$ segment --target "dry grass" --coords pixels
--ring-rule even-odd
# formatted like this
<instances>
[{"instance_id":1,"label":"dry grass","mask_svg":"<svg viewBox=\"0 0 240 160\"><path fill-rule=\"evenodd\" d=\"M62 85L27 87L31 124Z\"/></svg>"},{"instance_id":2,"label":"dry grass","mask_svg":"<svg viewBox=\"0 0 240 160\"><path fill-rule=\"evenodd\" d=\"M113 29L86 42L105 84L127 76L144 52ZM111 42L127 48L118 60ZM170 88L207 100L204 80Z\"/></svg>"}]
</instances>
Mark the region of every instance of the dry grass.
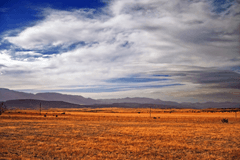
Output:
<instances>
[{"instance_id":1,"label":"dry grass","mask_svg":"<svg viewBox=\"0 0 240 160\"><path fill-rule=\"evenodd\" d=\"M92 110L88 109L82 110L44 110L40 116L37 111L25 110L15 112L5 113L0 117L0 158L5 159L85 159L172 159L240 159L240 118L235 118L233 113L198 113L186 112L189 110L178 110L181 112L166 113L167 110L153 110L152 118L149 117L148 109L104 109ZM228 117L229 123L222 124L221 119ZM59 114L64 112L67 114Z\"/></svg>"}]
</instances>

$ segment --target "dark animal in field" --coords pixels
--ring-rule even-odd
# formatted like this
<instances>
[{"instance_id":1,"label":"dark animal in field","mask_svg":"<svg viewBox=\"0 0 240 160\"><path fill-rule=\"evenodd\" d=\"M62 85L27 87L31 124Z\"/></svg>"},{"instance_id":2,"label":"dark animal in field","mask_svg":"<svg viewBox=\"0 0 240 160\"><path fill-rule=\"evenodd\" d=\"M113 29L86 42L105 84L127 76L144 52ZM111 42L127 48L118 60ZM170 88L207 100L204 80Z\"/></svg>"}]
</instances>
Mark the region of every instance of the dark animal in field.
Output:
<instances>
[{"instance_id":1,"label":"dark animal in field","mask_svg":"<svg viewBox=\"0 0 240 160\"><path fill-rule=\"evenodd\" d=\"M55 116L58 117L58 115Z\"/></svg>"},{"instance_id":2,"label":"dark animal in field","mask_svg":"<svg viewBox=\"0 0 240 160\"><path fill-rule=\"evenodd\" d=\"M43 116L46 117L46 115Z\"/></svg>"},{"instance_id":3,"label":"dark animal in field","mask_svg":"<svg viewBox=\"0 0 240 160\"><path fill-rule=\"evenodd\" d=\"M221 119L222 123L228 123L228 119L222 119L222 121Z\"/></svg>"},{"instance_id":4,"label":"dark animal in field","mask_svg":"<svg viewBox=\"0 0 240 160\"><path fill-rule=\"evenodd\" d=\"M158 119L155 117L153 117L153 119Z\"/></svg>"}]
</instances>

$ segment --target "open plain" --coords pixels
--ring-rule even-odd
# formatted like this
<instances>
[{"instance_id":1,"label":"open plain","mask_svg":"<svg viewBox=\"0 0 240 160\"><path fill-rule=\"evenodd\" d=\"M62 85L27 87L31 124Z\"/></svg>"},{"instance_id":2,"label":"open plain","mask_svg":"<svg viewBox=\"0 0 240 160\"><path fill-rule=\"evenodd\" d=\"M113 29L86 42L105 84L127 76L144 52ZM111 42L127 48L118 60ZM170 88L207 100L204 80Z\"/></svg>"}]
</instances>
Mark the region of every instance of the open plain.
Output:
<instances>
[{"instance_id":1,"label":"open plain","mask_svg":"<svg viewBox=\"0 0 240 160\"><path fill-rule=\"evenodd\" d=\"M39 111L35 110L15 110L7 111L0 116L0 159L92 159L236 159L240 159L240 113L228 112L202 112L202 110L178 109L152 109L150 114L149 109L133 109L111 108L102 108L100 109L55 109L43 110L40 115ZM221 123L223 118L228 119L228 123Z\"/></svg>"}]
</instances>

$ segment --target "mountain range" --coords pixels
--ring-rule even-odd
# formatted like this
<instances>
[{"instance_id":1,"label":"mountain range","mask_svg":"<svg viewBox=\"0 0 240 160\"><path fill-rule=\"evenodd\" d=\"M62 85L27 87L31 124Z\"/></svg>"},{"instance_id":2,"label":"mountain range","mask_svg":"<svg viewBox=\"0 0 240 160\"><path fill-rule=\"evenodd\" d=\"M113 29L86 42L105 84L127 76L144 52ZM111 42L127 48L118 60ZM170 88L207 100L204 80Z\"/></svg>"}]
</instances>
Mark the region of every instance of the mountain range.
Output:
<instances>
[{"instance_id":1,"label":"mountain range","mask_svg":"<svg viewBox=\"0 0 240 160\"><path fill-rule=\"evenodd\" d=\"M36 93L38 94L27 93L11 90L4 88L0 88L0 101L1 101L13 104L14 103L21 104L19 100L25 100L25 106L27 102L28 103L35 104L39 104L41 100L42 101L49 101L47 102L43 102L41 103L52 104L48 106L62 106L58 108L73 108L80 107L84 105L112 107L132 107L130 106L137 107L147 107L151 106L167 108L193 108L197 109L197 108L201 109L206 108L238 108L240 107L240 103L228 102L217 102L195 103L180 103L169 101L163 101L159 99L155 99L140 97L115 99L97 99L85 98L81 96L75 95L69 95L57 93ZM15 100L17 101L12 101Z\"/></svg>"},{"instance_id":2,"label":"mountain range","mask_svg":"<svg viewBox=\"0 0 240 160\"><path fill-rule=\"evenodd\" d=\"M81 96L72 95L68 95L56 93L39 93L35 94L20 92L7 89L3 88L0 88L0 101L14 100L19 99L31 99L47 101L62 101L75 104L82 105L90 105L99 103L99 101L89 98L85 98Z\"/></svg>"}]
</instances>

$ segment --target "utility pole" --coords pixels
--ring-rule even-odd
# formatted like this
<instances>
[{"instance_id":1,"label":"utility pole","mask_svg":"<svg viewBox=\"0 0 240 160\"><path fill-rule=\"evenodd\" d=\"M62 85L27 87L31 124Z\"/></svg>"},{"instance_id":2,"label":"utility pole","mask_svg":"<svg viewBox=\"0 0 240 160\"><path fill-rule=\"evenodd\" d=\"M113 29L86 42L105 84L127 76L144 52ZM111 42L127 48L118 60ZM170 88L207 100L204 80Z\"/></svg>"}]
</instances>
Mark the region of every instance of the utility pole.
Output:
<instances>
[{"instance_id":1,"label":"utility pole","mask_svg":"<svg viewBox=\"0 0 240 160\"><path fill-rule=\"evenodd\" d=\"M40 116L41 114L41 102L40 104Z\"/></svg>"},{"instance_id":2,"label":"utility pole","mask_svg":"<svg viewBox=\"0 0 240 160\"><path fill-rule=\"evenodd\" d=\"M150 118L151 116L151 106L150 108Z\"/></svg>"}]
</instances>

